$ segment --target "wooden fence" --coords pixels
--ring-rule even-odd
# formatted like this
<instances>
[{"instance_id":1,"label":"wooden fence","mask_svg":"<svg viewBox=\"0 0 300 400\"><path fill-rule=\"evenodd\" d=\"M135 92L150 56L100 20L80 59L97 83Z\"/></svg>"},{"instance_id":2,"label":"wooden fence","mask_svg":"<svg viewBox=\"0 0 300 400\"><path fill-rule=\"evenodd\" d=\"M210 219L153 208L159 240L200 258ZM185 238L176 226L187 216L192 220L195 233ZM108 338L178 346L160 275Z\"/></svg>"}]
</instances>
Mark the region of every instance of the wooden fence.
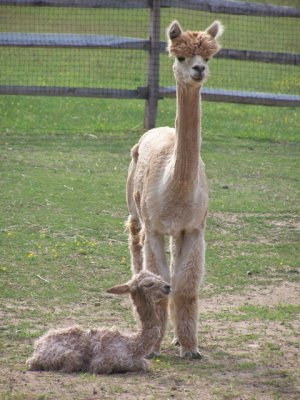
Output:
<instances>
[{"instance_id":1,"label":"wooden fence","mask_svg":"<svg viewBox=\"0 0 300 400\"><path fill-rule=\"evenodd\" d=\"M7 95L37 95L58 96L126 98L146 99L145 126L148 129L155 126L158 103L160 99L176 96L175 87L159 87L159 55L165 51L166 43L160 41L160 13L161 7L172 7L237 15L285 17L300 18L300 9L266 4L245 3L223 0L86 0L0 0L0 5L66 7L97 8L150 8L150 34L148 40L116 36L69 34L12 33L0 32L0 46L35 47L53 47L131 49L148 51L148 79L147 86L137 88L133 90L98 88L61 87L37 86L20 86L4 85L0 86L0 94ZM300 106L300 96L291 95L210 89L202 88L202 95L205 100L262 105L289 106ZM295 65L300 65L300 54L282 53L228 49L222 49L217 56L218 58Z\"/></svg>"}]
</instances>

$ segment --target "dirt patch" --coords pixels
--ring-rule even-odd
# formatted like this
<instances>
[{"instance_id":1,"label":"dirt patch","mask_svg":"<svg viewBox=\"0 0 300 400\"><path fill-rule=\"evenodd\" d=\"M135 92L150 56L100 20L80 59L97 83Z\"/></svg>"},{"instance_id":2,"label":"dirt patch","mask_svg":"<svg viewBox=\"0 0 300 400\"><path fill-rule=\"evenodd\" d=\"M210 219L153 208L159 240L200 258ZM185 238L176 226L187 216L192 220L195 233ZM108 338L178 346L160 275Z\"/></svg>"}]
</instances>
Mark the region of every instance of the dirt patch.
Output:
<instances>
[{"instance_id":1,"label":"dirt patch","mask_svg":"<svg viewBox=\"0 0 300 400\"><path fill-rule=\"evenodd\" d=\"M253 286L247 287L247 290L242 294L222 294L207 298L201 298L200 303L200 307L204 312L213 311L211 312L218 311L234 307L235 308L244 305L257 305L273 307L280 305L288 305L286 304L296 305L300 305L300 289L298 283L290 282L284 281L286 282L281 282L276 286L268 286L264 287L260 286Z\"/></svg>"},{"instance_id":2,"label":"dirt patch","mask_svg":"<svg viewBox=\"0 0 300 400\"><path fill-rule=\"evenodd\" d=\"M258 305L272 308L281 305L298 305L300 301L298 286L295 282L279 282L281 284L263 287L250 287L242 294L230 294L226 293L200 299L200 309L206 316L199 326L199 336L200 350L203 355L202 360L189 361L178 358L178 349L171 346L172 332L170 328L165 339L161 357L151 362L151 371L147 374L123 374L107 376L95 376L88 374L68 374L45 372L26 372L25 361L32 351L32 338L21 338L6 343L1 349L1 355L5 361L0 368L1 379L0 388L0 399L29 400L49 400L60 399L64 400L137 399L191 399L212 400L216 399L263 400L275 399L295 400L300 398L299 379L299 348L298 333L300 329L300 322L298 318L287 321L273 320L246 320L218 319L217 314L224 312L230 312L243 305ZM130 305L127 301L121 306L128 307L126 318L116 311L110 318L116 326L129 326ZM82 304L75 307L84 325L89 325L89 318L88 314L98 309L92 305ZM13 313L6 313L5 318L14 318ZM73 321L73 316L69 315L65 321ZM21 304L22 311L28 312L25 305ZM105 317L103 308L99 314ZM57 310L59 318L63 315Z\"/></svg>"}]
</instances>

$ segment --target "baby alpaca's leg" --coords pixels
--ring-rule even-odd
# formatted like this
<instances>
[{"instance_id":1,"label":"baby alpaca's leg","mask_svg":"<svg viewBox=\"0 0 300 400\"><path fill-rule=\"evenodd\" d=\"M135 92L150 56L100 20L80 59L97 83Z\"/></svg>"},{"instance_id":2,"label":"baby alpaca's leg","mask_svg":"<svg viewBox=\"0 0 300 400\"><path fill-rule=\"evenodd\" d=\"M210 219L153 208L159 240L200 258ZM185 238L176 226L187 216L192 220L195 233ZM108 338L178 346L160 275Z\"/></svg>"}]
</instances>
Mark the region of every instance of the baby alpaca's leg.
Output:
<instances>
[{"instance_id":1,"label":"baby alpaca's leg","mask_svg":"<svg viewBox=\"0 0 300 400\"><path fill-rule=\"evenodd\" d=\"M83 371L86 369L85 364L83 359L83 355L78 352L64 348L61 348L59 354L57 353L51 356L42 352L38 352L26 361L27 369L33 371L41 371L45 370L52 371L57 371L59 370L67 373Z\"/></svg>"}]
</instances>

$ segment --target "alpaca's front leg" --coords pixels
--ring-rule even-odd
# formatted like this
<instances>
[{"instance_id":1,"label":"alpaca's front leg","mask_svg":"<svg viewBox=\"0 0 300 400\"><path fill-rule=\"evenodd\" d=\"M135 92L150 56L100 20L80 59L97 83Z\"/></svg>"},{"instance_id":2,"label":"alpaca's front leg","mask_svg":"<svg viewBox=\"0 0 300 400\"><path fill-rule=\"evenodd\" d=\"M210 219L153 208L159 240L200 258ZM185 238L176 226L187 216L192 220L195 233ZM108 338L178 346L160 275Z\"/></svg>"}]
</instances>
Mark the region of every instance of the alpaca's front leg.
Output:
<instances>
[{"instance_id":1,"label":"alpaca's front leg","mask_svg":"<svg viewBox=\"0 0 300 400\"><path fill-rule=\"evenodd\" d=\"M198 290L201 279L204 274L205 245L204 238L204 230L196 230L191 233L183 232L180 237L173 239L171 248L172 256L172 279L171 283L172 289L172 295L170 301L170 312L172 321L174 325L175 337L178 341L180 346L180 355L187 358L201 358L200 354L198 350L197 329L198 331Z\"/></svg>"},{"instance_id":2,"label":"alpaca's front leg","mask_svg":"<svg viewBox=\"0 0 300 400\"><path fill-rule=\"evenodd\" d=\"M166 282L170 282L170 277L169 270L166 258L164 244L164 237L159 234L145 231L145 240L144 244L143 253L144 269L150 270L152 272L161 276ZM168 314L167 310L168 308L168 299L164 299L159 303L157 305L157 311L160 324L160 334L154 347L152 353L148 356L153 357L160 354L160 346L166 331Z\"/></svg>"},{"instance_id":3,"label":"alpaca's front leg","mask_svg":"<svg viewBox=\"0 0 300 400\"><path fill-rule=\"evenodd\" d=\"M166 282L170 282L170 275L165 253L164 239L163 235L145 230L145 235L143 251L143 261L144 263L143 268L149 270L154 273L161 276Z\"/></svg>"}]
</instances>

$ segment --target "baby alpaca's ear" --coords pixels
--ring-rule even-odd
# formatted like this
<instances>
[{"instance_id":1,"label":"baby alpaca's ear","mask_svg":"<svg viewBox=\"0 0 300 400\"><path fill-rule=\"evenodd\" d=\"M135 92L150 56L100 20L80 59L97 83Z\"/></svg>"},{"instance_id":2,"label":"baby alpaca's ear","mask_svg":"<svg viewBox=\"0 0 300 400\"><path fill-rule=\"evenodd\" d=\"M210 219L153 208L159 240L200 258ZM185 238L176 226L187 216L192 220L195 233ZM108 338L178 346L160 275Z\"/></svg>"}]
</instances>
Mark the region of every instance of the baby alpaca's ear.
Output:
<instances>
[{"instance_id":1,"label":"baby alpaca's ear","mask_svg":"<svg viewBox=\"0 0 300 400\"><path fill-rule=\"evenodd\" d=\"M121 285L117 285L107 290L108 293L115 294L126 294L130 292L128 284L125 284Z\"/></svg>"},{"instance_id":2,"label":"baby alpaca's ear","mask_svg":"<svg viewBox=\"0 0 300 400\"><path fill-rule=\"evenodd\" d=\"M206 31L211 37L215 39L219 38L222 34L224 30L224 28L220 21L216 20L206 29Z\"/></svg>"}]
</instances>

